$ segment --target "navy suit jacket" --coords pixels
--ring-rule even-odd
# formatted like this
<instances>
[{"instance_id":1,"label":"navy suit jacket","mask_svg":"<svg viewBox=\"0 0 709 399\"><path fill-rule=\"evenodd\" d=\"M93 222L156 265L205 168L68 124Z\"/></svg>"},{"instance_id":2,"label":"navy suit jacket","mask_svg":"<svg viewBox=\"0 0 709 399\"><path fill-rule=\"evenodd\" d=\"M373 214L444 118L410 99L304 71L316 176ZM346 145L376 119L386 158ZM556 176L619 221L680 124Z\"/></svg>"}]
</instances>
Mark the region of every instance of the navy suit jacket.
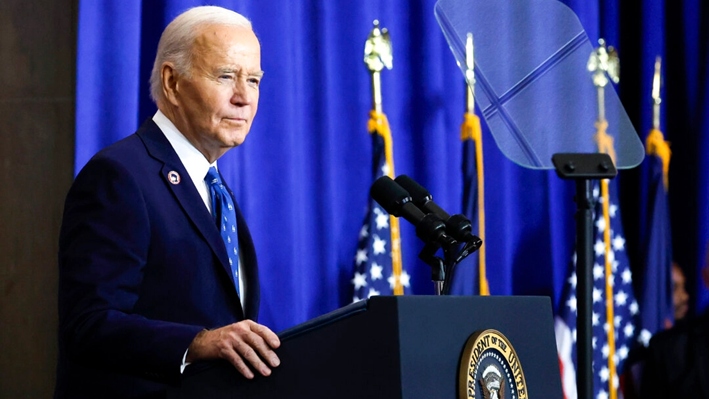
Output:
<instances>
[{"instance_id":1,"label":"navy suit jacket","mask_svg":"<svg viewBox=\"0 0 709 399\"><path fill-rule=\"evenodd\" d=\"M642 376L640 398L645 399L684 398L709 398L709 311L697 318L692 319L676 324L673 328L660 332L653 336L648 347Z\"/></svg>"},{"instance_id":2,"label":"navy suit jacket","mask_svg":"<svg viewBox=\"0 0 709 399\"><path fill-rule=\"evenodd\" d=\"M97 153L79 173L67 196L59 242L59 358L55 398L95 398L162 397L168 384L178 384L181 377L179 369L186 349L198 332L243 320L257 318L259 291L256 256L249 231L237 206L239 245L245 282L246 304L243 310L235 289L225 247L215 222L170 143L152 120L148 120L137 132ZM175 173L180 177L179 183L170 182Z\"/></svg>"}]
</instances>

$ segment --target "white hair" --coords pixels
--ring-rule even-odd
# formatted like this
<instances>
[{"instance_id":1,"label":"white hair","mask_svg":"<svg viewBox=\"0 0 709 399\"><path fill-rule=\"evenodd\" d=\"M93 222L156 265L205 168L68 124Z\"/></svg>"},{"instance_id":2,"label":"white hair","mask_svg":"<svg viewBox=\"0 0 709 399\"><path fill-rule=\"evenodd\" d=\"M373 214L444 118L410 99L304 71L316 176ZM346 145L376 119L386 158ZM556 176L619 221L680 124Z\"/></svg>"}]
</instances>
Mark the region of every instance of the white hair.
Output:
<instances>
[{"instance_id":1,"label":"white hair","mask_svg":"<svg viewBox=\"0 0 709 399\"><path fill-rule=\"evenodd\" d=\"M155 104L163 97L161 75L162 65L166 62L171 62L178 73L188 76L191 68L192 45L201 32L199 27L205 25L222 25L252 28L251 22L244 16L231 10L216 6L201 6L189 9L178 16L166 27L162 34L159 42L156 56L150 78L150 95Z\"/></svg>"}]
</instances>

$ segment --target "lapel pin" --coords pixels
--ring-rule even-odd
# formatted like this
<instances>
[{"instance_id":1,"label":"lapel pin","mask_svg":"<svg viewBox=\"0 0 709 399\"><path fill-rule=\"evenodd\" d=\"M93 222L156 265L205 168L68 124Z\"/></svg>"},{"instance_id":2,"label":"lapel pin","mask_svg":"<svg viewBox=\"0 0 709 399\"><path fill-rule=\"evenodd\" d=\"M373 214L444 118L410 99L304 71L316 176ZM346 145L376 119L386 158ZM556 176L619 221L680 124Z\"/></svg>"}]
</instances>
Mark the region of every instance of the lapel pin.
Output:
<instances>
[{"instance_id":1,"label":"lapel pin","mask_svg":"<svg viewBox=\"0 0 709 399\"><path fill-rule=\"evenodd\" d=\"M176 185L180 183L181 179L179 174L175 171L169 171L167 177L168 175L168 180L174 185Z\"/></svg>"}]
</instances>

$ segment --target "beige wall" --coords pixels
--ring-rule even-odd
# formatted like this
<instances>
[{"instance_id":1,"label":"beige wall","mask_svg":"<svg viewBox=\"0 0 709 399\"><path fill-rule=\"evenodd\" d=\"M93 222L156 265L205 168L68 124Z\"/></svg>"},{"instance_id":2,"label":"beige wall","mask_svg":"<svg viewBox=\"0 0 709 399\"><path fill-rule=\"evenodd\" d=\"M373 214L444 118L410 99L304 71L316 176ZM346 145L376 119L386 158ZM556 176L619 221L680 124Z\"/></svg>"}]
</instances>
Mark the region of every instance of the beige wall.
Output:
<instances>
[{"instance_id":1,"label":"beige wall","mask_svg":"<svg viewBox=\"0 0 709 399\"><path fill-rule=\"evenodd\" d=\"M51 398L55 381L57 312L56 308L57 278L56 253L63 200L72 179L74 131L74 96L77 0L0 0L0 397L5 399L16 398Z\"/></svg>"}]
</instances>

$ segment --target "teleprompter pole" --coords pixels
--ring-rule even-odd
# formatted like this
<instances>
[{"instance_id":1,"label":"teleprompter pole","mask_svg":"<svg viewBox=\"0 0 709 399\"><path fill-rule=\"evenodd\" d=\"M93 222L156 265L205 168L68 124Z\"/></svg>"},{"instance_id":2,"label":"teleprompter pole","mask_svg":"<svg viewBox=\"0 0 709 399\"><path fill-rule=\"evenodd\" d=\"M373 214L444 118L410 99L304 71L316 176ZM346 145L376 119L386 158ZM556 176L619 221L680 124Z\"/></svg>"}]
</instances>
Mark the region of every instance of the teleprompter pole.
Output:
<instances>
[{"instance_id":1,"label":"teleprompter pole","mask_svg":"<svg viewBox=\"0 0 709 399\"><path fill-rule=\"evenodd\" d=\"M576 263L577 285L576 293L577 303L577 349L578 371L577 377L578 397L582 399L593 399L592 352L592 298L593 278L592 274L593 256L593 202L591 188L591 180L614 178L617 173L616 169L609 155L602 153L583 154L575 153L564 154L555 154L552 158L557 173L561 178L574 180L576 185L576 194L575 201L577 205L576 217Z\"/></svg>"}]
</instances>

